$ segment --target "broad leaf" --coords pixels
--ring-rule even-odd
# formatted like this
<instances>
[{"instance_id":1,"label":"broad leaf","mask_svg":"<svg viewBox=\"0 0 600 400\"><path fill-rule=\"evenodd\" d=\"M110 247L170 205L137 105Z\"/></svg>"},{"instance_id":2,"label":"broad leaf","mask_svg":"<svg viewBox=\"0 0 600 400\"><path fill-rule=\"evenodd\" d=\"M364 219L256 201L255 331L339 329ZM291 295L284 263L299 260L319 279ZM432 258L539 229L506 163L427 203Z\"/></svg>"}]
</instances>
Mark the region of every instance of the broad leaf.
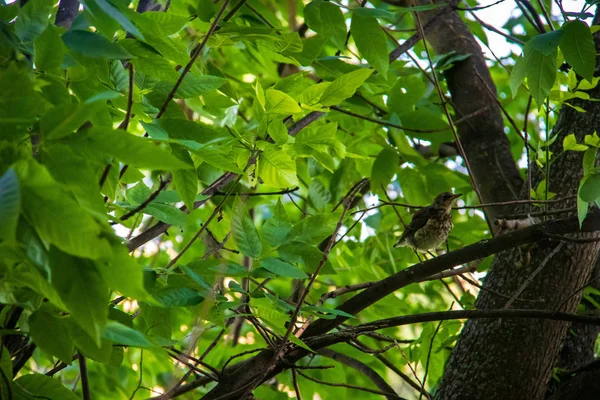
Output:
<instances>
[{"instance_id":1,"label":"broad leaf","mask_svg":"<svg viewBox=\"0 0 600 400\"><path fill-rule=\"evenodd\" d=\"M265 184L272 186L281 188L295 186L299 183L296 174L296 165L293 159L286 155L284 151L276 149L274 146L270 145L261 153L259 160L259 175Z\"/></svg>"},{"instance_id":2,"label":"broad leaf","mask_svg":"<svg viewBox=\"0 0 600 400\"><path fill-rule=\"evenodd\" d=\"M103 332L103 337L117 344L133 347L149 348L154 345L148 340L144 334L121 323L114 321L108 321L108 322Z\"/></svg>"},{"instance_id":3,"label":"broad leaf","mask_svg":"<svg viewBox=\"0 0 600 400\"><path fill-rule=\"evenodd\" d=\"M387 74L389 63L389 57L386 42L386 36L376 18L362 15L361 13L354 13L352 17L351 28L352 36L360 53L370 64L374 68L385 77Z\"/></svg>"},{"instance_id":4,"label":"broad leaf","mask_svg":"<svg viewBox=\"0 0 600 400\"><path fill-rule=\"evenodd\" d=\"M231 220L231 227L232 235L236 242L237 246L242 253L247 256L253 258L257 258L262 253L262 243L253 221L248 215L247 209L238 196L236 197L234 205L233 216Z\"/></svg>"},{"instance_id":5,"label":"broad leaf","mask_svg":"<svg viewBox=\"0 0 600 400\"><path fill-rule=\"evenodd\" d=\"M261 260L260 265L269 271L279 276L295 278L296 279L307 279L308 275L297 267L289 263L273 257L269 257Z\"/></svg>"},{"instance_id":6,"label":"broad leaf","mask_svg":"<svg viewBox=\"0 0 600 400\"><path fill-rule=\"evenodd\" d=\"M71 363L74 350L72 341L69 334L68 324L65 317L60 318L49 313L38 310L31 315L28 321L30 330L30 334L35 344L44 351L68 364Z\"/></svg>"},{"instance_id":7,"label":"broad leaf","mask_svg":"<svg viewBox=\"0 0 600 400\"><path fill-rule=\"evenodd\" d=\"M97 268L91 260L70 256L53 247L50 251L50 262L52 273L52 283L72 316L85 332L99 344L102 331L107 320L108 308L107 308L109 292Z\"/></svg>"},{"instance_id":8,"label":"broad leaf","mask_svg":"<svg viewBox=\"0 0 600 400\"><path fill-rule=\"evenodd\" d=\"M300 113L301 109L295 100L291 97L285 93L274 89L267 89L266 94L266 109L267 113L272 114L288 115Z\"/></svg>"},{"instance_id":9,"label":"broad leaf","mask_svg":"<svg viewBox=\"0 0 600 400\"><path fill-rule=\"evenodd\" d=\"M88 57L110 59L128 59L132 58L132 55L120 45L114 42L112 42L100 35L92 32L79 30L71 30L62 35L62 40L70 50L80 53Z\"/></svg>"},{"instance_id":10,"label":"broad leaf","mask_svg":"<svg viewBox=\"0 0 600 400\"><path fill-rule=\"evenodd\" d=\"M265 223L262 228L262 233L265 240L269 245L276 247L284 243L287 235L292 226L286 211L280 199L279 198L277 203L273 208L273 214Z\"/></svg>"},{"instance_id":11,"label":"broad leaf","mask_svg":"<svg viewBox=\"0 0 600 400\"><path fill-rule=\"evenodd\" d=\"M380 192L382 191L382 185L384 189L395 174L399 166L400 157L396 151L386 147L378 155L374 162L371 174L371 187L373 191Z\"/></svg>"},{"instance_id":12,"label":"broad leaf","mask_svg":"<svg viewBox=\"0 0 600 400\"><path fill-rule=\"evenodd\" d=\"M596 60L596 51L592 34L589 27L584 21L574 20L565 23L560 29L563 33L560 42L560 48L566 60L575 70L579 74L589 81L592 82Z\"/></svg>"},{"instance_id":13,"label":"broad leaf","mask_svg":"<svg viewBox=\"0 0 600 400\"><path fill-rule=\"evenodd\" d=\"M338 104L344 100L352 96L361 85L365 82L368 77L372 74L373 70L369 69L361 69L348 73L333 81L330 85L326 87L318 103L328 106Z\"/></svg>"},{"instance_id":14,"label":"broad leaf","mask_svg":"<svg viewBox=\"0 0 600 400\"><path fill-rule=\"evenodd\" d=\"M43 374L27 374L16 379L13 383L13 400L32 400L42 398L48 400L77 400L79 399L72 391L68 389L58 380Z\"/></svg>"}]
</instances>

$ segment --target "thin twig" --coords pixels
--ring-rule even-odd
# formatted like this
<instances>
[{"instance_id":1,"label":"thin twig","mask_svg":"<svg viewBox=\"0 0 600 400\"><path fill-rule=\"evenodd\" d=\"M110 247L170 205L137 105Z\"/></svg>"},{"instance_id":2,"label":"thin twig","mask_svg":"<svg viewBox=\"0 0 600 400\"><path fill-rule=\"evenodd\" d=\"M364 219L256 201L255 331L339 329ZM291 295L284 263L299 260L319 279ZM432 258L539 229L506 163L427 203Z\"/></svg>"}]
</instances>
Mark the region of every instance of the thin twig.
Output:
<instances>
[{"instance_id":1,"label":"thin twig","mask_svg":"<svg viewBox=\"0 0 600 400\"><path fill-rule=\"evenodd\" d=\"M359 284L351 285L346 285L329 292L323 294L317 303L318 307L325 303L328 299L335 298L341 295L355 291L364 289L371 286L376 282L364 282Z\"/></svg>"},{"instance_id":2,"label":"thin twig","mask_svg":"<svg viewBox=\"0 0 600 400\"><path fill-rule=\"evenodd\" d=\"M302 400L302 398L300 388L298 384L296 369L297 368L293 368L291 369L292 373L292 379L296 397L298 400Z\"/></svg>"},{"instance_id":3,"label":"thin twig","mask_svg":"<svg viewBox=\"0 0 600 400\"><path fill-rule=\"evenodd\" d=\"M132 216L143 210L163 191L170 182L170 178L163 181L161 177L160 182L158 189L149 195L147 199L138 206L132 210L120 217L119 221L124 221L128 219Z\"/></svg>"},{"instance_id":4,"label":"thin twig","mask_svg":"<svg viewBox=\"0 0 600 400\"><path fill-rule=\"evenodd\" d=\"M427 355L425 367L425 370L422 382L423 382L423 387L425 387L426 382L428 373L429 371L429 367L431 356L434 340L438 333L440 328L443 321L439 321L434 332L430 341L430 343ZM423 393L422 391L419 396L419 400L421 400ZM452 308L452 306L449 307Z\"/></svg>"},{"instance_id":5,"label":"thin twig","mask_svg":"<svg viewBox=\"0 0 600 400\"><path fill-rule=\"evenodd\" d=\"M194 49L190 60L184 68L175 84L167 96L167 97L156 116L155 119L160 119L165 113L167 108L183 81L185 77L189 72L215 30L225 10L229 4L230 0L224 0L220 9L214 18L208 31L204 37L200 45Z\"/></svg>"},{"instance_id":6,"label":"thin twig","mask_svg":"<svg viewBox=\"0 0 600 400\"><path fill-rule=\"evenodd\" d=\"M164 269L168 270L178 261L200 236L210 223L220 211L223 205L228 198L228 195L226 195L217 206L210 215L198 231L192 238L184 247L167 265ZM239 175L230 189L228 193L231 194L236 185L241 179L243 175Z\"/></svg>"},{"instance_id":7,"label":"thin twig","mask_svg":"<svg viewBox=\"0 0 600 400\"><path fill-rule=\"evenodd\" d=\"M555 199L545 200L516 200L503 202L485 203L477 205L462 206L452 207L453 210L475 209L491 207L524 204L546 204L559 203L575 199L576 195L570 196ZM427 207L404 203L381 201L381 204L352 212L352 215L373 210L387 206L398 206L413 209L421 209ZM564 209L567 211L571 211L571 209Z\"/></svg>"},{"instance_id":8,"label":"thin twig","mask_svg":"<svg viewBox=\"0 0 600 400\"><path fill-rule=\"evenodd\" d=\"M356 118L372 122L380 125L394 128L399 129L410 132L423 133L433 133L445 131L447 130L447 128L430 130L410 128L389 122L369 117L362 115L346 110L340 108L336 106L331 106L330 109Z\"/></svg>"},{"instance_id":9,"label":"thin twig","mask_svg":"<svg viewBox=\"0 0 600 400\"><path fill-rule=\"evenodd\" d=\"M140 358L139 371L140 371L138 383L135 389L129 398L129 400L132 400L137 392L142 386L143 376L143 349L141 349Z\"/></svg>"},{"instance_id":10,"label":"thin twig","mask_svg":"<svg viewBox=\"0 0 600 400\"><path fill-rule=\"evenodd\" d=\"M80 366L81 384L82 394L83 400L91 400L91 395L89 381L87 363L86 358L79 352L79 362Z\"/></svg>"},{"instance_id":11,"label":"thin twig","mask_svg":"<svg viewBox=\"0 0 600 400\"><path fill-rule=\"evenodd\" d=\"M384 396L393 397L393 398L402 399L401 397L394 393L383 392L378 390L366 388L361 386L354 385L342 383L336 383L324 381L316 378L311 377L301 371L297 371L298 374L307 379L312 381L323 385L337 387L341 387L377 394Z\"/></svg>"},{"instance_id":12,"label":"thin twig","mask_svg":"<svg viewBox=\"0 0 600 400\"><path fill-rule=\"evenodd\" d=\"M570 294L561 301L555 309L560 310L565 304L569 300L583 290L589 286L599 281L600 279L600 275L599 275L587 282L583 285L576 289Z\"/></svg>"},{"instance_id":13,"label":"thin twig","mask_svg":"<svg viewBox=\"0 0 600 400\"><path fill-rule=\"evenodd\" d=\"M241 197L248 197L259 196L274 195L287 194L295 192L300 189L298 188L300 187L293 187L295 188L288 189L284 189L280 191L264 192L244 192L232 193L232 195L235 195ZM215 196L219 196L224 195L227 193L225 192L218 191L214 193Z\"/></svg>"},{"instance_id":14,"label":"thin twig","mask_svg":"<svg viewBox=\"0 0 600 400\"><path fill-rule=\"evenodd\" d=\"M443 110L449 123L450 129L452 131L459 153L463 159L473 188L476 193L480 203L483 203L483 199L477 183L473 174L473 172L461 142L460 138L450 115L450 113L446 104L444 95L435 72L434 66L428 45L426 40L423 40L423 44L432 72L432 77L435 83L435 87L439 97L441 104ZM417 27L421 33L422 37L425 37L422 22L418 12L415 12L414 15L417 21Z\"/></svg>"},{"instance_id":15,"label":"thin twig","mask_svg":"<svg viewBox=\"0 0 600 400\"><path fill-rule=\"evenodd\" d=\"M552 250L545 258L540 264L538 268L529 275L529 276L517 291L513 295L507 303L505 304L504 309L508 309L513 303L522 293L531 282L541 271L555 254L557 254L563 246L565 242L562 242Z\"/></svg>"}]
</instances>

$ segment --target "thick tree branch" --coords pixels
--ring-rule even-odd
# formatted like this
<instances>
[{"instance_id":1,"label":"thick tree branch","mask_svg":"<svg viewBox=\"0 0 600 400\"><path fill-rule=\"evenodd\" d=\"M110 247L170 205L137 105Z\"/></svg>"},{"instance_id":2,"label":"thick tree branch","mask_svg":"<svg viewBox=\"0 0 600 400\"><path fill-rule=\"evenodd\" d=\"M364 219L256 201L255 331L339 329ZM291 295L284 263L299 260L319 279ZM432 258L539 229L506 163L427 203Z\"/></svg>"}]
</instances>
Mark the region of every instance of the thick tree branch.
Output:
<instances>
[{"instance_id":1,"label":"thick tree branch","mask_svg":"<svg viewBox=\"0 0 600 400\"><path fill-rule=\"evenodd\" d=\"M484 257L525 244L536 242L545 238L544 233L564 234L580 231L576 216L572 218L550 221L476 243L413 266L380 281L343 303L338 309L355 315L391 293L423 278ZM235 398L235 396L228 397L227 393L236 393L257 379L257 374L272 363L274 352L267 348L254 357L229 367L224 373L224 377L214 389L207 395L205 399L228 398ZM331 343L317 342L314 337L324 334L344 322L347 317L338 317L332 320L318 320L311 324L304 333L303 338L314 349L325 347ZM555 313L537 310L537 314L522 314L530 317L556 319L571 321L597 321L591 317L573 316L575 314ZM600 226L600 213L591 213L584 222L581 231L596 231ZM268 376L273 376L280 372L284 366L280 363ZM513 315L508 312L515 310L501 310L507 314L497 314L492 318ZM295 350L295 358L299 358L305 354L305 350ZM350 330L347 339L361 332ZM426 317L408 316L399 318L428 318ZM454 314L466 316L470 314Z\"/></svg>"}]
</instances>

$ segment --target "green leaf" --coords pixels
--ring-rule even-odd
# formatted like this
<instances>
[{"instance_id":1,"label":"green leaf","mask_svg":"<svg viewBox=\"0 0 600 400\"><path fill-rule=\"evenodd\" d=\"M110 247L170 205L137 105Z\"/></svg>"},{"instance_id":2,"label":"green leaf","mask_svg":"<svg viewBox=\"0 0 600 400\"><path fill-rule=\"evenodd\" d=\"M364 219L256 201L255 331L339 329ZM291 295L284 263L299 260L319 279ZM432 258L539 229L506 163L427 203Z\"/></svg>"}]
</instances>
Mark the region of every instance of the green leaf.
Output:
<instances>
[{"instance_id":1,"label":"green leaf","mask_svg":"<svg viewBox=\"0 0 600 400\"><path fill-rule=\"evenodd\" d=\"M100 35L92 32L79 30L71 30L62 35L62 40L70 50L80 53L88 57L110 59L128 59L132 58L132 55L120 45L114 42L112 42Z\"/></svg>"},{"instance_id":2,"label":"green leaf","mask_svg":"<svg viewBox=\"0 0 600 400\"><path fill-rule=\"evenodd\" d=\"M246 207L241 201L239 197L236 197L233 209L233 215L231 221L231 227L232 235L240 251L245 255L252 258L257 258L262 253L262 243L253 221L249 216Z\"/></svg>"},{"instance_id":3,"label":"green leaf","mask_svg":"<svg viewBox=\"0 0 600 400\"><path fill-rule=\"evenodd\" d=\"M600 173L594 173L589 176L583 183L579 191L579 197L584 201L590 203L595 201L600 198Z\"/></svg>"},{"instance_id":4,"label":"green leaf","mask_svg":"<svg viewBox=\"0 0 600 400\"><path fill-rule=\"evenodd\" d=\"M273 208L273 214L265 223L262 228L262 233L265 240L268 244L275 247L283 244L288 233L292 226L286 211L279 198L277 203Z\"/></svg>"},{"instance_id":5,"label":"green leaf","mask_svg":"<svg viewBox=\"0 0 600 400\"><path fill-rule=\"evenodd\" d=\"M390 111L400 114L414 109L418 101L422 99L425 94L426 86L421 78L409 76L407 77L400 77L390 89L389 94L388 104Z\"/></svg>"},{"instance_id":6,"label":"green leaf","mask_svg":"<svg viewBox=\"0 0 600 400\"><path fill-rule=\"evenodd\" d=\"M153 202L144 209L144 213L151 215L155 217L161 221L171 225L178 226L184 226L188 225L191 221L190 216L182 211L178 208L172 205L157 203Z\"/></svg>"},{"instance_id":7,"label":"green leaf","mask_svg":"<svg viewBox=\"0 0 600 400\"><path fill-rule=\"evenodd\" d=\"M269 271L276 275L298 279L307 279L308 275L297 267L289 263L273 257L269 257L261 260L260 265Z\"/></svg>"},{"instance_id":8,"label":"green leaf","mask_svg":"<svg viewBox=\"0 0 600 400\"><path fill-rule=\"evenodd\" d=\"M213 288L208 284L204 278L191 268L187 266L180 266L179 268L196 283L205 289L210 290Z\"/></svg>"},{"instance_id":9,"label":"green leaf","mask_svg":"<svg viewBox=\"0 0 600 400\"><path fill-rule=\"evenodd\" d=\"M96 340L91 338L79 325L72 321L69 322L69 333L73 341L76 348L87 357L99 362L106 364L110 362L113 348L112 343L106 339L101 339L99 345ZM108 307L106 307L107 311Z\"/></svg>"},{"instance_id":10,"label":"green leaf","mask_svg":"<svg viewBox=\"0 0 600 400\"><path fill-rule=\"evenodd\" d=\"M175 183L177 192L184 203L189 210L193 210L193 207L198 190L198 179L196 170L192 168L188 169L181 169L173 171L172 175L173 177L173 182ZM172 145L171 147L174 155L188 164L193 166L193 162L188 152L184 149L178 146Z\"/></svg>"},{"instance_id":11,"label":"green leaf","mask_svg":"<svg viewBox=\"0 0 600 400\"><path fill-rule=\"evenodd\" d=\"M312 27L310 28L327 39L331 39L331 40L339 50L344 50L346 43L346 24L344 21L344 16L339 7L334 4L327 1L321 1L319 3L320 25L317 30Z\"/></svg>"},{"instance_id":12,"label":"green leaf","mask_svg":"<svg viewBox=\"0 0 600 400\"><path fill-rule=\"evenodd\" d=\"M510 83L511 91L513 95L513 100L516 96L519 88L521 84L527 75L526 66L527 68L527 61L522 54L516 61L514 66L512 69L510 76Z\"/></svg>"},{"instance_id":13,"label":"green leaf","mask_svg":"<svg viewBox=\"0 0 600 400\"><path fill-rule=\"evenodd\" d=\"M266 185L282 188L297 186L298 180L296 173L296 165L293 159L292 159L281 150L277 149L275 146L268 144L264 151L260 154L258 170L261 178Z\"/></svg>"},{"instance_id":14,"label":"green leaf","mask_svg":"<svg viewBox=\"0 0 600 400\"><path fill-rule=\"evenodd\" d=\"M271 114L288 115L300 113L301 109L296 101L291 97L285 93L274 89L267 89L266 94L266 109L267 113Z\"/></svg>"},{"instance_id":15,"label":"green leaf","mask_svg":"<svg viewBox=\"0 0 600 400\"><path fill-rule=\"evenodd\" d=\"M395 174L399 166L400 158L398 153L393 149L385 147L378 155L373 164L371 175L371 189L379 193L382 191L382 186L385 188Z\"/></svg>"},{"instance_id":16,"label":"green leaf","mask_svg":"<svg viewBox=\"0 0 600 400\"><path fill-rule=\"evenodd\" d=\"M127 249L121 243L113 245L112 249L113 257L109 262L99 263L98 269L102 276L105 283L112 289L137 300L144 300L150 297L144 287L143 267L139 263L137 258L129 255Z\"/></svg>"},{"instance_id":17,"label":"green leaf","mask_svg":"<svg viewBox=\"0 0 600 400\"><path fill-rule=\"evenodd\" d=\"M40 348L51 355L56 357L67 364L71 364L74 348L69 333L68 324L65 320L52 315L50 313L38 310L30 316L28 322L31 336L34 343Z\"/></svg>"},{"instance_id":18,"label":"green leaf","mask_svg":"<svg viewBox=\"0 0 600 400\"><path fill-rule=\"evenodd\" d=\"M365 82L368 77L372 74L373 70L369 69L358 69L358 70L348 73L334 80L324 91L319 101L323 105L328 106L335 105L352 96L361 85Z\"/></svg>"},{"instance_id":19,"label":"green leaf","mask_svg":"<svg viewBox=\"0 0 600 400\"><path fill-rule=\"evenodd\" d=\"M184 287L167 287L159 290L153 293L154 298L162 305L165 307L186 307L196 305L202 302L205 299L196 290Z\"/></svg>"},{"instance_id":20,"label":"green leaf","mask_svg":"<svg viewBox=\"0 0 600 400\"><path fill-rule=\"evenodd\" d=\"M99 8L103 10L107 15L118 23L126 31L141 40L145 40L142 34L134 24L119 10L114 6L105 0L92 0L97 4Z\"/></svg>"},{"instance_id":21,"label":"green leaf","mask_svg":"<svg viewBox=\"0 0 600 400\"><path fill-rule=\"evenodd\" d=\"M313 179L309 186L308 197L313 206L316 210L320 212L324 212L329 205L332 197L331 193L319 179Z\"/></svg>"},{"instance_id":22,"label":"green leaf","mask_svg":"<svg viewBox=\"0 0 600 400\"><path fill-rule=\"evenodd\" d=\"M50 264L52 275L52 284L67 307L71 315L86 333L99 344L102 331L107 320L108 310L107 306L109 291L94 263L90 260L71 256L53 247L49 251Z\"/></svg>"},{"instance_id":23,"label":"green leaf","mask_svg":"<svg viewBox=\"0 0 600 400\"><path fill-rule=\"evenodd\" d=\"M588 146L582 144L578 144L574 134L569 134L571 135L566 136L563 141L563 150L568 151L566 150L577 151L586 151L588 148Z\"/></svg>"},{"instance_id":24,"label":"green leaf","mask_svg":"<svg viewBox=\"0 0 600 400\"><path fill-rule=\"evenodd\" d=\"M108 321L103 332L103 337L117 344L123 345L131 347L150 348L154 345L148 340L144 334L134 329L115 321Z\"/></svg>"},{"instance_id":25,"label":"green leaf","mask_svg":"<svg viewBox=\"0 0 600 400\"><path fill-rule=\"evenodd\" d=\"M362 15L361 13L354 13L352 17L351 27L350 28L356 45L361 55L379 72L386 78L389 65L389 57L386 42L386 36L376 18Z\"/></svg>"},{"instance_id":26,"label":"green leaf","mask_svg":"<svg viewBox=\"0 0 600 400\"><path fill-rule=\"evenodd\" d=\"M227 83L227 79L220 77L208 75L201 75L187 74L183 83L177 90L175 97L185 99L200 96L212 92ZM170 82L169 86L173 86Z\"/></svg>"},{"instance_id":27,"label":"green leaf","mask_svg":"<svg viewBox=\"0 0 600 400\"><path fill-rule=\"evenodd\" d=\"M147 337L163 337L170 340L172 333L172 327L171 323L173 310L161 307L155 307L143 302L139 304L141 311L139 320L140 326Z\"/></svg>"},{"instance_id":28,"label":"green leaf","mask_svg":"<svg viewBox=\"0 0 600 400\"><path fill-rule=\"evenodd\" d=\"M72 391L68 389L58 380L42 374L29 374L18 377L13 383L13 400L33 400L37 399L54 400L77 400L79 399Z\"/></svg>"},{"instance_id":29,"label":"green leaf","mask_svg":"<svg viewBox=\"0 0 600 400\"><path fill-rule=\"evenodd\" d=\"M37 69L44 71L50 71L60 67L67 52L67 49L57 31L57 28L52 25L49 25L40 36L34 42L34 63Z\"/></svg>"},{"instance_id":30,"label":"green leaf","mask_svg":"<svg viewBox=\"0 0 600 400\"><path fill-rule=\"evenodd\" d=\"M593 147L598 148L600 147L600 136L599 138L596 132L595 132L591 135L586 135L584 138L584 143L589 146Z\"/></svg>"},{"instance_id":31,"label":"green leaf","mask_svg":"<svg viewBox=\"0 0 600 400\"><path fill-rule=\"evenodd\" d=\"M557 53L555 50L551 55L547 56L537 52L535 52L528 58L527 71L527 78L531 94L538 105L542 104L550 92L554 84L556 77L556 61Z\"/></svg>"},{"instance_id":32,"label":"green leaf","mask_svg":"<svg viewBox=\"0 0 600 400\"><path fill-rule=\"evenodd\" d=\"M103 153L109 156L113 156L124 163L140 168L171 170L191 168L191 165L187 164L155 144L151 140L130 134L121 130L115 130L103 128L91 128L82 139L86 141L90 149Z\"/></svg>"},{"instance_id":33,"label":"green leaf","mask_svg":"<svg viewBox=\"0 0 600 400\"><path fill-rule=\"evenodd\" d=\"M198 4L196 8L196 11L200 20L204 22L210 22L211 18L215 15L216 11L215 5L212 0L198 0Z\"/></svg>"},{"instance_id":34,"label":"green leaf","mask_svg":"<svg viewBox=\"0 0 600 400\"><path fill-rule=\"evenodd\" d=\"M511 88L514 98L519 86L526 76L531 94L538 105L542 104L550 92L554 84L556 77L556 66L557 50L552 44L558 36L555 35L548 37L553 40L545 40L546 38L531 40L525 45L523 56L519 58L511 74Z\"/></svg>"},{"instance_id":35,"label":"green leaf","mask_svg":"<svg viewBox=\"0 0 600 400\"><path fill-rule=\"evenodd\" d=\"M81 127L81 126L98 112L103 102L93 102L89 103L81 103L61 104L49 110L40 121L41 130L45 139L54 140L68 136Z\"/></svg>"},{"instance_id":36,"label":"green leaf","mask_svg":"<svg viewBox=\"0 0 600 400\"><path fill-rule=\"evenodd\" d=\"M17 226L21 205L21 194L19 180L13 168L9 168L0 178L0 240L14 240L15 238Z\"/></svg>"},{"instance_id":37,"label":"green leaf","mask_svg":"<svg viewBox=\"0 0 600 400\"><path fill-rule=\"evenodd\" d=\"M278 254L280 258L291 263L301 263L303 266L303 270L308 273L314 273L319 264L322 260L323 254L316 246L294 240L293 242L284 244L277 249ZM331 264L328 260L318 273L321 275L335 275L336 273Z\"/></svg>"},{"instance_id":38,"label":"green leaf","mask_svg":"<svg viewBox=\"0 0 600 400\"><path fill-rule=\"evenodd\" d=\"M534 36L526 45L531 49L533 49L538 52L545 56L549 56L555 53L558 47L564 32L563 33L562 29Z\"/></svg>"},{"instance_id":39,"label":"green leaf","mask_svg":"<svg viewBox=\"0 0 600 400\"><path fill-rule=\"evenodd\" d=\"M589 208L589 203L581 199L581 189L583 185L584 181L582 180L579 185L578 191L579 195L577 197L577 212L579 224L580 228L581 227L587 215Z\"/></svg>"},{"instance_id":40,"label":"green leaf","mask_svg":"<svg viewBox=\"0 0 600 400\"><path fill-rule=\"evenodd\" d=\"M592 82L595 67L596 57L596 52L593 38L589 27L585 22L578 20L573 20L565 23L560 29L563 33L560 43L560 48L566 60L575 70L579 74L589 81Z\"/></svg>"},{"instance_id":41,"label":"green leaf","mask_svg":"<svg viewBox=\"0 0 600 400\"><path fill-rule=\"evenodd\" d=\"M304 218L294 225L287 235L287 241L293 241L293 240L312 244L318 244L322 241L330 236L334 229L336 224L339 219L339 213L332 213L315 215Z\"/></svg>"},{"instance_id":42,"label":"green leaf","mask_svg":"<svg viewBox=\"0 0 600 400\"><path fill-rule=\"evenodd\" d=\"M320 82L305 89L301 94L299 100L301 104L305 104L311 106L318 104L325 91L331 84L331 82Z\"/></svg>"},{"instance_id":43,"label":"green leaf","mask_svg":"<svg viewBox=\"0 0 600 400\"><path fill-rule=\"evenodd\" d=\"M94 217L86 211L73 199L72 195L53 179L45 168L32 160L15 163L15 169L21 183L21 194L22 212L35 229L41 239L56 246L67 253L82 257L94 259L110 256L111 252L109 243L104 236L104 230Z\"/></svg>"},{"instance_id":44,"label":"green leaf","mask_svg":"<svg viewBox=\"0 0 600 400\"><path fill-rule=\"evenodd\" d=\"M33 41L41 35L49 24L49 19L54 3L52 0L38 0L25 3L19 10L18 16L14 24L14 29L15 33L19 39L24 42L29 42ZM3 7L7 6L4 3Z\"/></svg>"},{"instance_id":45,"label":"green leaf","mask_svg":"<svg viewBox=\"0 0 600 400\"><path fill-rule=\"evenodd\" d=\"M271 137L278 145L282 145L287 143L289 139L288 131L284 123L281 120L277 119L270 122L268 126L267 131Z\"/></svg>"}]
</instances>

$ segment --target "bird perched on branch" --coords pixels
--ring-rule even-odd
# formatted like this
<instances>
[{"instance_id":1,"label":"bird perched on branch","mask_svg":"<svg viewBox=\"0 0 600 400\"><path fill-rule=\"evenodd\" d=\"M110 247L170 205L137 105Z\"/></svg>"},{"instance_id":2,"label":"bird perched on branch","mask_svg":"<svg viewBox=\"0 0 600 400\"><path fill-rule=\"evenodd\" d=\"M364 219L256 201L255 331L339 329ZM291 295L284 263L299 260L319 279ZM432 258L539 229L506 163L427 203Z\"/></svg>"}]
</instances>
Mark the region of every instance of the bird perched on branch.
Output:
<instances>
[{"instance_id":1,"label":"bird perched on branch","mask_svg":"<svg viewBox=\"0 0 600 400\"><path fill-rule=\"evenodd\" d=\"M420 252L427 252L435 249L445 241L453 227L451 211L454 201L462 195L445 192L438 195L430 206L425 207L414 214L412 220L394 247L408 246Z\"/></svg>"}]
</instances>

